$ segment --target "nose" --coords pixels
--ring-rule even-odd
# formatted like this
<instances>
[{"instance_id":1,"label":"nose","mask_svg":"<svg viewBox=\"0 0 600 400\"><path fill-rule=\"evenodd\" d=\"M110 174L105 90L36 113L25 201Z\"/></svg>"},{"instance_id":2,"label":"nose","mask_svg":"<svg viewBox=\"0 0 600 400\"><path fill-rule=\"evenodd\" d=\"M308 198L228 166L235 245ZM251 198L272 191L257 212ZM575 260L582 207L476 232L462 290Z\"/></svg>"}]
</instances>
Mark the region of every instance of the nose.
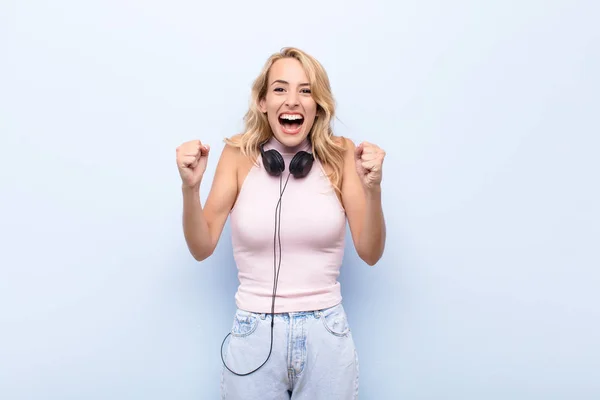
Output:
<instances>
[{"instance_id":1,"label":"nose","mask_svg":"<svg viewBox=\"0 0 600 400\"><path fill-rule=\"evenodd\" d=\"M295 107L299 105L299 100L298 93L297 93L294 91L289 91L285 101L286 105L287 106L291 108Z\"/></svg>"}]
</instances>

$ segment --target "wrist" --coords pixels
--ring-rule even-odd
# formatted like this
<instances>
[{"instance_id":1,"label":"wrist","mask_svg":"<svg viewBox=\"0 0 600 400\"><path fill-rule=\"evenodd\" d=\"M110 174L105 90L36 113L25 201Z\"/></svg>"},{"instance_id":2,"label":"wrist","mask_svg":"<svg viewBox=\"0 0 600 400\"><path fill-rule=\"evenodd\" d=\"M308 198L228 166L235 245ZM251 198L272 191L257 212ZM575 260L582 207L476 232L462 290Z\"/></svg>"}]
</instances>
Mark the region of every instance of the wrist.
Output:
<instances>
[{"instance_id":1,"label":"wrist","mask_svg":"<svg viewBox=\"0 0 600 400\"><path fill-rule=\"evenodd\" d=\"M374 185L365 187L365 193L367 197L369 197L376 198L381 196L381 186L378 184Z\"/></svg>"},{"instance_id":2,"label":"wrist","mask_svg":"<svg viewBox=\"0 0 600 400\"><path fill-rule=\"evenodd\" d=\"M200 187L200 183L196 184L198 185L194 185L190 186L185 184L182 184L182 191L184 195L187 194L199 194Z\"/></svg>"}]
</instances>

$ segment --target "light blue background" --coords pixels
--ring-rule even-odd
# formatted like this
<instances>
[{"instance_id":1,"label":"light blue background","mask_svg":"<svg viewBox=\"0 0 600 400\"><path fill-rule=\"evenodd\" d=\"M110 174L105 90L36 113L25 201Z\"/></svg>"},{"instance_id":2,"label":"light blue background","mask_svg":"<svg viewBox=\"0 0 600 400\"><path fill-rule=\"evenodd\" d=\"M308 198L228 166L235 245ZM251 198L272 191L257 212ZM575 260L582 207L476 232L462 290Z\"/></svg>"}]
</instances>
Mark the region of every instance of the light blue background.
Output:
<instances>
[{"instance_id":1,"label":"light blue background","mask_svg":"<svg viewBox=\"0 0 600 400\"><path fill-rule=\"evenodd\" d=\"M4 400L218 399L221 342L231 325L237 281L227 226L214 256L200 265L188 254L182 234L180 182L175 165L175 147L197 137L213 146L201 197L206 198L224 137L240 131L252 81L269 55L287 45L302 47L321 61L329 73L339 107L335 130L357 142L368 140L386 149L383 198L388 227L387 249L381 263L370 269L348 246L341 277L344 298L361 360L361 399L458 399L463 400L600 399L600 267L599 108L600 33L597 1L429 1L389 2L173 1L4 1L0 5L0 398Z\"/></svg>"}]
</instances>

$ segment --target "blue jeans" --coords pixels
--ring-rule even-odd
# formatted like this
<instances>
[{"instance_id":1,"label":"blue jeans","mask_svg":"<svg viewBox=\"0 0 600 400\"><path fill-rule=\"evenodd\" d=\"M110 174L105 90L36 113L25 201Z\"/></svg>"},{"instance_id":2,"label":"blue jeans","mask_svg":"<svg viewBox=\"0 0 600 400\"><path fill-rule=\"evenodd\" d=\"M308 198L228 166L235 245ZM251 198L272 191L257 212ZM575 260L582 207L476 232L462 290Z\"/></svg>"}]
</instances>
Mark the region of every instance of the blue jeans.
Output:
<instances>
[{"instance_id":1,"label":"blue jeans","mask_svg":"<svg viewBox=\"0 0 600 400\"><path fill-rule=\"evenodd\" d=\"M275 314L272 352L268 361L258 371L246 376L237 376L223 366L221 380L221 399L234 400L290 400L350 400L358 398L358 387L359 367L357 354L345 311L341 304L323 310ZM223 347L223 357L230 370L244 375L258 367L268 358L271 340L271 314L255 313L237 309L235 314L231 334Z\"/></svg>"}]
</instances>

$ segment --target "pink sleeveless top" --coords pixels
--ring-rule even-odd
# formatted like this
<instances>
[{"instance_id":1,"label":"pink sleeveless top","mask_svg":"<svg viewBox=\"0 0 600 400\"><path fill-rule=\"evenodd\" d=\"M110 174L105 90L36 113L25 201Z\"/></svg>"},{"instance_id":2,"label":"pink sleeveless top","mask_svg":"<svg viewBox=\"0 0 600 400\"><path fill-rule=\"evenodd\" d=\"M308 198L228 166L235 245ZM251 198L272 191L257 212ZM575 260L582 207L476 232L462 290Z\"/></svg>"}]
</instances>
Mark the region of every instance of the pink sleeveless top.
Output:
<instances>
[{"instance_id":1,"label":"pink sleeveless top","mask_svg":"<svg viewBox=\"0 0 600 400\"><path fill-rule=\"evenodd\" d=\"M310 172L305 178L290 177L282 198L280 231L281 243L281 262L275 304L275 313L324 309L342 302L340 285L337 280L344 252L346 221L345 212L320 162L316 158ZM263 167L261 156L253 166L244 181L230 217L234 260L238 269L239 286L235 298L238 307L246 311L270 313L273 293L274 273L278 263L274 265L274 241L276 208L280 191L280 178L270 176ZM296 148L286 148L273 137L265 146L265 150L275 148L281 153L285 161L286 170L282 174L282 188L289 173L289 163L298 150L311 151L307 140ZM275 251L279 262L279 244L277 240Z\"/></svg>"}]
</instances>

